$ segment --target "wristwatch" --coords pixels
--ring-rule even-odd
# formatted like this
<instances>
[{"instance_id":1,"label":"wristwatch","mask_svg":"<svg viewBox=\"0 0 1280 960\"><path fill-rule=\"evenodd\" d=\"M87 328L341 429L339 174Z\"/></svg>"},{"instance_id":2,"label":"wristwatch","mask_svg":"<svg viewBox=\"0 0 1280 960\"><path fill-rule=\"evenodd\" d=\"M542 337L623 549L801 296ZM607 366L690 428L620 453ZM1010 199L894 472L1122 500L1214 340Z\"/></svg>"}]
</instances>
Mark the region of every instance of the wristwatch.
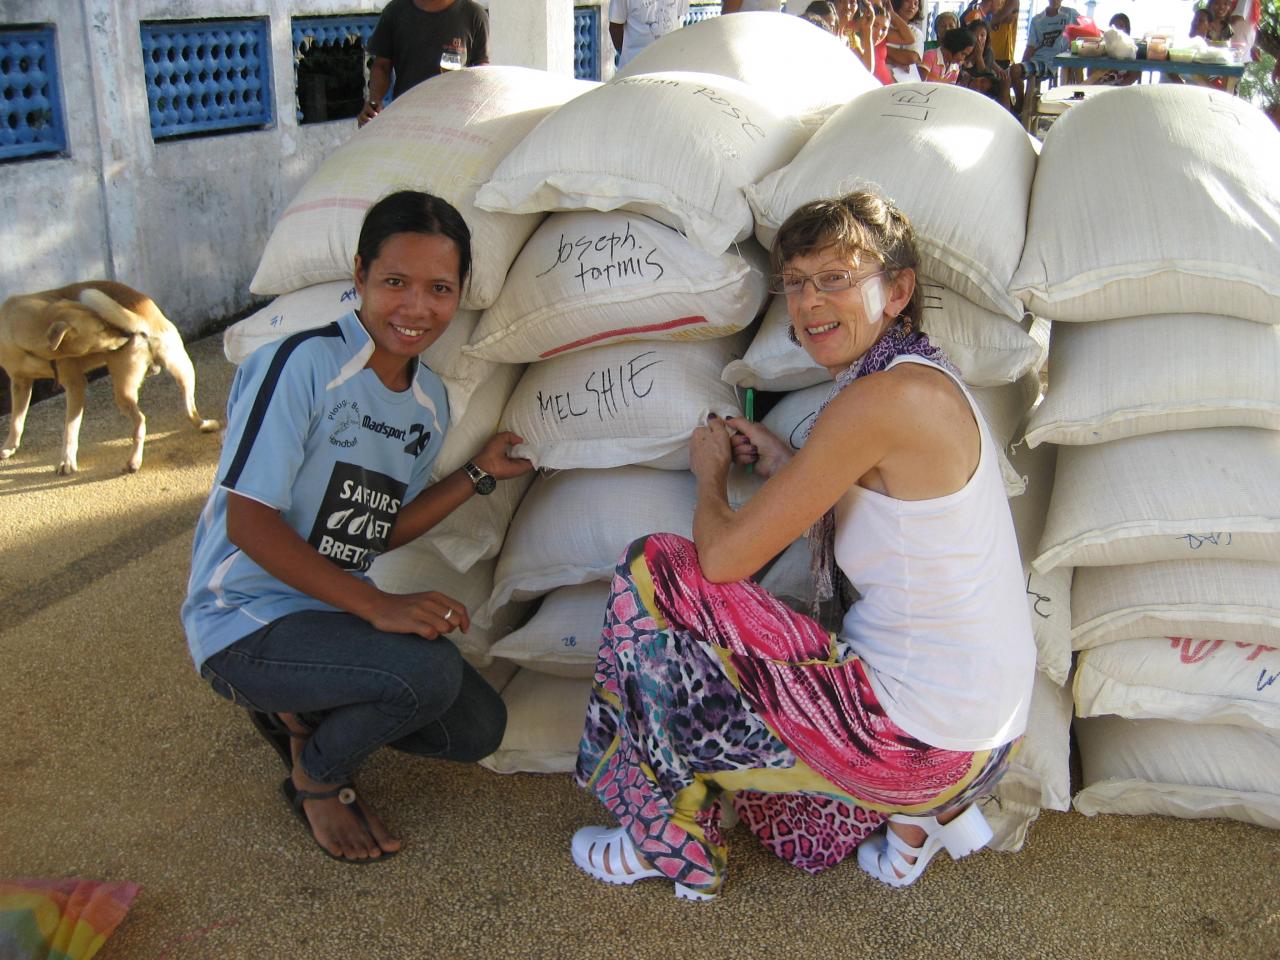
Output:
<instances>
[{"instance_id":1,"label":"wristwatch","mask_svg":"<svg viewBox=\"0 0 1280 960\"><path fill-rule=\"evenodd\" d=\"M496 478L479 467L473 461L469 461L464 464L463 468L472 483L477 494L483 496L491 494L496 488L497 482Z\"/></svg>"}]
</instances>

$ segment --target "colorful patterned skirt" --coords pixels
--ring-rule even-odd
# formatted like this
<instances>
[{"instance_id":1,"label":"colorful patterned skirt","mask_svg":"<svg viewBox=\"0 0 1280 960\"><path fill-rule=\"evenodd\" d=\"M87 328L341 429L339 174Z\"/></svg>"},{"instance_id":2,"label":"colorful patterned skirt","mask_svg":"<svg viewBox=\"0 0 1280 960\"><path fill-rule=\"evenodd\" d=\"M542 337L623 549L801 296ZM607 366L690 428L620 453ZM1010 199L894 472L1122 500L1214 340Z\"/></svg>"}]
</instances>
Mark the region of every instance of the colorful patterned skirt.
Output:
<instances>
[{"instance_id":1,"label":"colorful patterned skirt","mask_svg":"<svg viewBox=\"0 0 1280 960\"><path fill-rule=\"evenodd\" d=\"M577 783L593 792L625 828L641 853L669 878L702 892L717 893L725 876L727 847L721 832L722 799L729 795L739 818L777 856L814 874L841 862L893 812L927 815L966 805L995 785L1015 744L973 753L935 749L904 732L885 715L868 681L862 662L839 640L806 615L796 613L751 581L715 585L703 577L693 543L674 534L655 534L632 543L618 567L612 585L576 773Z\"/></svg>"}]
</instances>

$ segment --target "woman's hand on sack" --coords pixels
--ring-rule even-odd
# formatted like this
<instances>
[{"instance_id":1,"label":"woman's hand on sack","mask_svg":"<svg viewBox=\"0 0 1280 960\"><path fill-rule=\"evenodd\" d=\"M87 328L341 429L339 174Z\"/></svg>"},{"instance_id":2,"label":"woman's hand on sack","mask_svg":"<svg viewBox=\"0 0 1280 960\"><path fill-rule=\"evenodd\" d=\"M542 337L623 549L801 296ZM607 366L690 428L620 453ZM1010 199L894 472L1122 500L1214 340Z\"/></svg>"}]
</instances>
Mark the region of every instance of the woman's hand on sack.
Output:
<instances>
[{"instance_id":1,"label":"woman's hand on sack","mask_svg":"<svg viewBox=\"0 0 1280 960\"><path fill-rule=\"evenodd\" d=\"M504 431L496 434L488 440L480 452L471 460L481 469L500 480L514 478L530 472L533 468L533 463L528 459L510 456L510 449L515 445L523 443L523 438L510 431Z\"/></svg>"},{"instance_id":2,"label":"woman's hand on sack","mask_svg":"<svg viewBox=\"0 0 1280 960\"><path fill-rule=\"evenodd\" d=\"M730 433L725 421L712 412L703 426L695 428L691 436L689 445L690 469L699 480L710 480L722 489L727 479L728 471L733 461Z\"/></svg>"},{"instance_id":3,"label":"woman's hand on sack","mask_svg":"<svg viewBox=\"0 0 1280 960\"><path fill-rule=\"evenodd\" d=\"M754 472L759 476L766 479L776 474L792 458L792 452L787 443L763 425L738 417L729 417L725 423L736 432L731 438L733 462L741 466L754 465Z\"/></svg>"},{"instance_id":4,"label":"woman's hand on sack","mask_svg":"<svg viewBox=\"0 0 1280 960\"><path fill-rule=\"evenodd\" d=\"M427 639L435 639L459 627L463 633L470 629L469 613L464 604L442 593L432 591L412 594L384 594L374 615L369 621L375 628L389 633L414 634Z\"/></svg>"}]
</instances>

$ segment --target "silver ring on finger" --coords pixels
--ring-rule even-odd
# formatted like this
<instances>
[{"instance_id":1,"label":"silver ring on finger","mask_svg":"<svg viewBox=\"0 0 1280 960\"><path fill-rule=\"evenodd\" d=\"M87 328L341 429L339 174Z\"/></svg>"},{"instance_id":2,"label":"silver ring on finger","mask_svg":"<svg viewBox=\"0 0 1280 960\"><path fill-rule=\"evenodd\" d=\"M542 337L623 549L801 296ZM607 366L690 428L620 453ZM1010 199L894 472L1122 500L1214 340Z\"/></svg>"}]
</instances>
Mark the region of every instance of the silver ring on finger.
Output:
<instances>
[{"instance_id":1,"label":"silver ring on finger","mask_svg":"<svg viewBox=\"0 0 1280 960\"><path fill-rule=\"evenodd\" d=\"M455 612L452 608L448 608L442 618L447 622L452 622L452 618Z\"/></svg>"}]
</instances>

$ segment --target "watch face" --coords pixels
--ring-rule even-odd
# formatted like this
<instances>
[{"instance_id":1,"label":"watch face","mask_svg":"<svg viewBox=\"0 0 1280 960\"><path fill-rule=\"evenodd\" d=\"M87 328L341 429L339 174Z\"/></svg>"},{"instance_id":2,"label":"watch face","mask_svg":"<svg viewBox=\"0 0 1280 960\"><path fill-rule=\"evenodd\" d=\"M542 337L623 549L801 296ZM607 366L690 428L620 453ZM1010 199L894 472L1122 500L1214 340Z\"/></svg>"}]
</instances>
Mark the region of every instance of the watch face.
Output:
<instances>
[{"instance_id":1,"label":"watch face","mask_svg":"<svg viewBox=\"0 0 1280 960\"><path fill-rule=\"evenodd\" d=\"M497 481L493 476L486 474L474 481L474 487L478 495L489 495L496 489Z\"/></svg>"}]
</instances>

